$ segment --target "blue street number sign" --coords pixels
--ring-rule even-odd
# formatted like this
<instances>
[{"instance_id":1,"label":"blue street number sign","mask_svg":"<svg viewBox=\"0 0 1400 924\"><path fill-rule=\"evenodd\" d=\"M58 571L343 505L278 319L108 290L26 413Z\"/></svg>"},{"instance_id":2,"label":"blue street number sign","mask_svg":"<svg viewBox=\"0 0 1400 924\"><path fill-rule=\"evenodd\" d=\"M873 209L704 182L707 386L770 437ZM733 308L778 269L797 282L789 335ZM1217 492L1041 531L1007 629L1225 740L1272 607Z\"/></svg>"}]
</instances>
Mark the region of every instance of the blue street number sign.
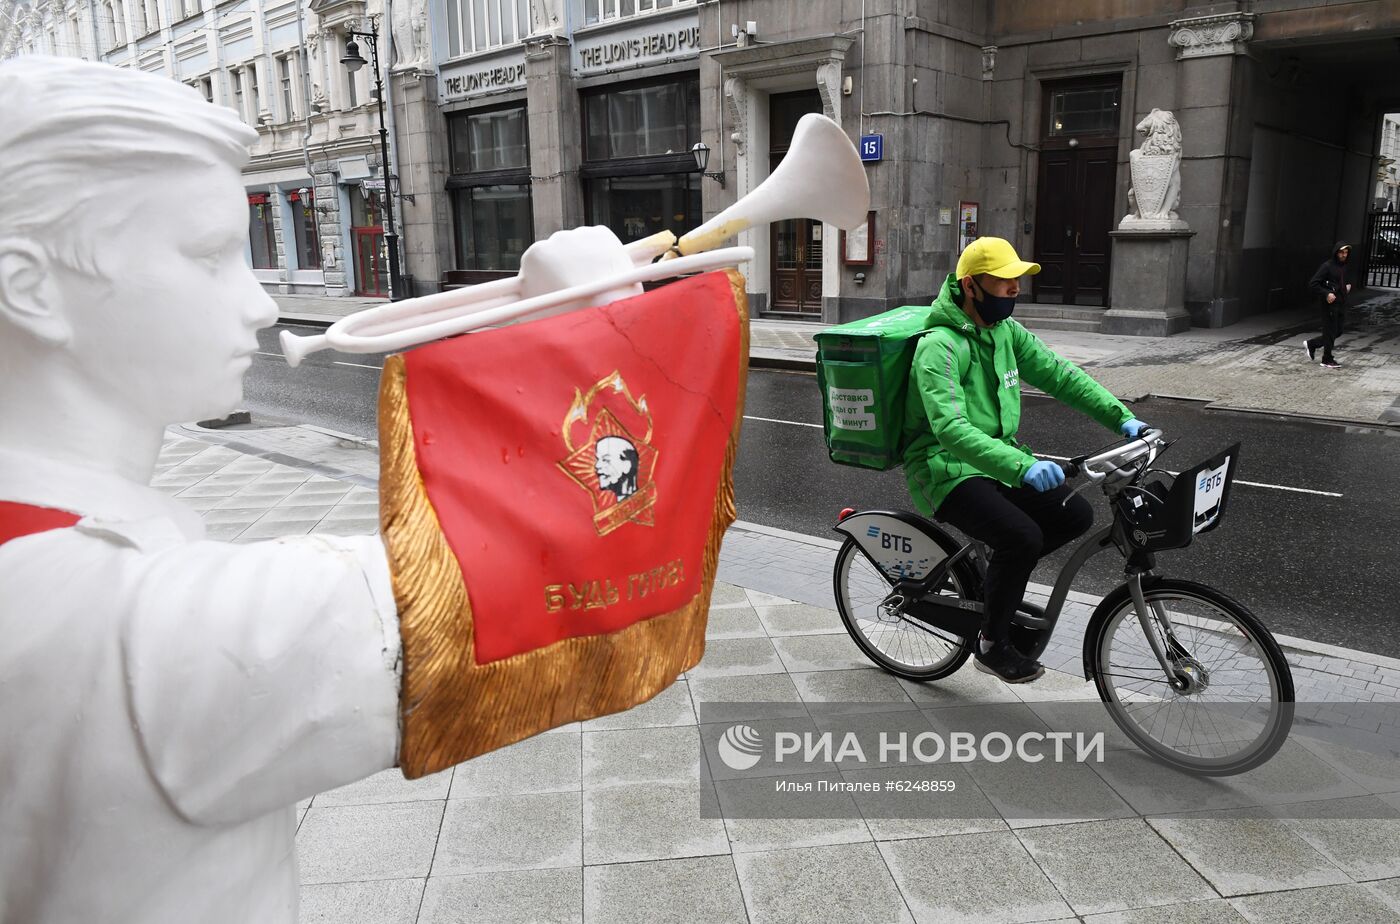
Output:
<instances>
[{"instance_id":1,"label":"blue street number sign","mask_svg":"<svg viewBox=\"0 0 1400 924\"><path fill-rule=\"evenodd\" d=\"M871 134L861 136L860 155L862 161L881 161L883 157L883 134Z\"/></svg>"}]
</instances>

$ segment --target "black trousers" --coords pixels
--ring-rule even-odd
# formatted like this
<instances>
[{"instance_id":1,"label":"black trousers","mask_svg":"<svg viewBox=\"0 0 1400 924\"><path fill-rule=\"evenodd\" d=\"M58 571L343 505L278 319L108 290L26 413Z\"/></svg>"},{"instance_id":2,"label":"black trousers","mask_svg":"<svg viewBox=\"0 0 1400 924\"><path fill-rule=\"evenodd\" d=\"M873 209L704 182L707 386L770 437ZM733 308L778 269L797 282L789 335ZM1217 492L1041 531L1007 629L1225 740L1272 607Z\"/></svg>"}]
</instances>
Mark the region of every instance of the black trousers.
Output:
<instances>
[{"instance_id":1,"label":"black trousers","mask_svg":"<svg viewBox=\"0 0 1400 924\"><path fill-rule=\"evenodd\" d=\"M1315 342L1323 347L1323 361L1332 360L1335 341L1343 331L1344 306L1340 303L1328 304L1323 303L1322 308L1322 333L1320 337L1310 339L1306 342L1310 349Z\"/></svg>"},{"instance_id":2,"label":"black trousers","mask_svg":"<svg viewBox=\"0 0 1400 924\"><path fill-rule=\"evenodd\" d=\"M1074 496L1065 504L1071 489L1064 485L1042 494L1029 487L1011 488L989 478L977 477L959 483L937 509L936 518L952 525L966 535L984 543L990 550L986 582L984 635L994 641L1008 638L1011 618L1025 594L1026 586L1038 559L1086 533L1094 519L1093 507L1081 496Z\"/></svg>"}]
</instances>

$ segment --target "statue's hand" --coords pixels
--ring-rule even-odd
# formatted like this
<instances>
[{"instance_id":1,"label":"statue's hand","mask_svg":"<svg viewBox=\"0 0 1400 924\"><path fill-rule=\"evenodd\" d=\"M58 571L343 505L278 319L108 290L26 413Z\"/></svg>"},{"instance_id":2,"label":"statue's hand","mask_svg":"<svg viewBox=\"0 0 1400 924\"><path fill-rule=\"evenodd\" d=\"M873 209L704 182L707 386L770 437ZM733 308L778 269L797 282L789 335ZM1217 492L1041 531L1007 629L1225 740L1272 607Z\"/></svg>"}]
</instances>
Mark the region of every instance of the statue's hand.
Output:
<instances>
[{"instance_id":1,"label":"statue's hand","mask_svg":"<svg viewBox=\"0 0 1400 924\"><path fill-rule=\"evenodd\" d=\"M530 246L521 259L520 280L520 298L527 299L575 286L594 282L632 270L633 263L624 246L609 228L598 226L588 226L556 232L546 239ZM541 313L530 315L528 319L555 315L590 304L597 305L643 293L641 283L632 283L587 299L577 300Z\"/></svg>"}]
</instances>

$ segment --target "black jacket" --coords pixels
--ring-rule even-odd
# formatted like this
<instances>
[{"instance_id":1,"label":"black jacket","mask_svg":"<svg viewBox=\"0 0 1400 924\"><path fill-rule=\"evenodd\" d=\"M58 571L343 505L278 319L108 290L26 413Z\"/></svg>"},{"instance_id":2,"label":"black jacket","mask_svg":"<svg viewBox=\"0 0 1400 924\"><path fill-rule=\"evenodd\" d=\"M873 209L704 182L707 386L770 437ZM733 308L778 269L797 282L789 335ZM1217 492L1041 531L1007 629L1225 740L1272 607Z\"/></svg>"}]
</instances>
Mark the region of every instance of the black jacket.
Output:
<instances>
[{"instance_id":1,"label":"black jacket","mask_svg":"<svg viewBox=\"0 0 1400 924\"><path fill-rule=\"evenodd\" d=\"M1338 241L1330 258L1320 265L1309 281L1309 288L1325 305L1327 293L1336 294L1336 301L1331 304L1333 308L1343 308L1347 302L1346 277L1346 264L1340 261L1336 255L1344 247L1351 248L1346 241Z\"/></svg>"}]
</instances>

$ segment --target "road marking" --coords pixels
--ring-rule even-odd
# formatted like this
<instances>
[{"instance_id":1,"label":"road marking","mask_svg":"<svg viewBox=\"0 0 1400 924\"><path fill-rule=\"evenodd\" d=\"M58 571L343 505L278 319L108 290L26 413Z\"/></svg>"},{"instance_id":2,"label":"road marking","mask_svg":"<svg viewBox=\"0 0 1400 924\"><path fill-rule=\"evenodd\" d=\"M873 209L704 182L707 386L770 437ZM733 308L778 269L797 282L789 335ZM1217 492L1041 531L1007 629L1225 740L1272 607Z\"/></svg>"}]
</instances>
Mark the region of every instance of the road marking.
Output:
<instances>
[{"instance_id":1,"label":"road marking","mask_svg":"<svg viewBox=\"0 0 1400 924\"><path fill-rule=\"evenodd\" d=\"M1341 493L1318 490L1235 479L1233 483L1241 485L1328 497L1339 498L1344 497ZM1069 461L1070 457L1041 454L1037 457L1057 461ZM1167 473L1173 477L1179 476L1179 472L1168 471Z\"/></svg>"},{"instance_id":2,"label":"road marking","mask_svg":"<svg viewBox=\"0 0 1400 924\"><path fill-rule=\"evenodd\" d=\"M265 356L279 358L285 358L283 354L277 353L272 353L259 351L255 351L255 355Z\"/></svg>"},{"instance_id":3,"label":"road marking","mask_svg":"<svg viewBox=\"0 0 1400 924\"><path fill-rule=\"evenodd\" d=\"M362 368L371 369L378 371L383 371L381 366L370 365L340 361L333 361L333 364L338 365Z\"/></svg>"},{"instance_id":4,"label":"road marking","mask_svg":"<svg viewBox=\"0 0 1400 924\"><path fill-rule=\"evenodd\" d=\"M745 415L743 419L799 426L818 428L822 428L823 424L817 424L785 420Z\"/></svg>"}]
</instances>

